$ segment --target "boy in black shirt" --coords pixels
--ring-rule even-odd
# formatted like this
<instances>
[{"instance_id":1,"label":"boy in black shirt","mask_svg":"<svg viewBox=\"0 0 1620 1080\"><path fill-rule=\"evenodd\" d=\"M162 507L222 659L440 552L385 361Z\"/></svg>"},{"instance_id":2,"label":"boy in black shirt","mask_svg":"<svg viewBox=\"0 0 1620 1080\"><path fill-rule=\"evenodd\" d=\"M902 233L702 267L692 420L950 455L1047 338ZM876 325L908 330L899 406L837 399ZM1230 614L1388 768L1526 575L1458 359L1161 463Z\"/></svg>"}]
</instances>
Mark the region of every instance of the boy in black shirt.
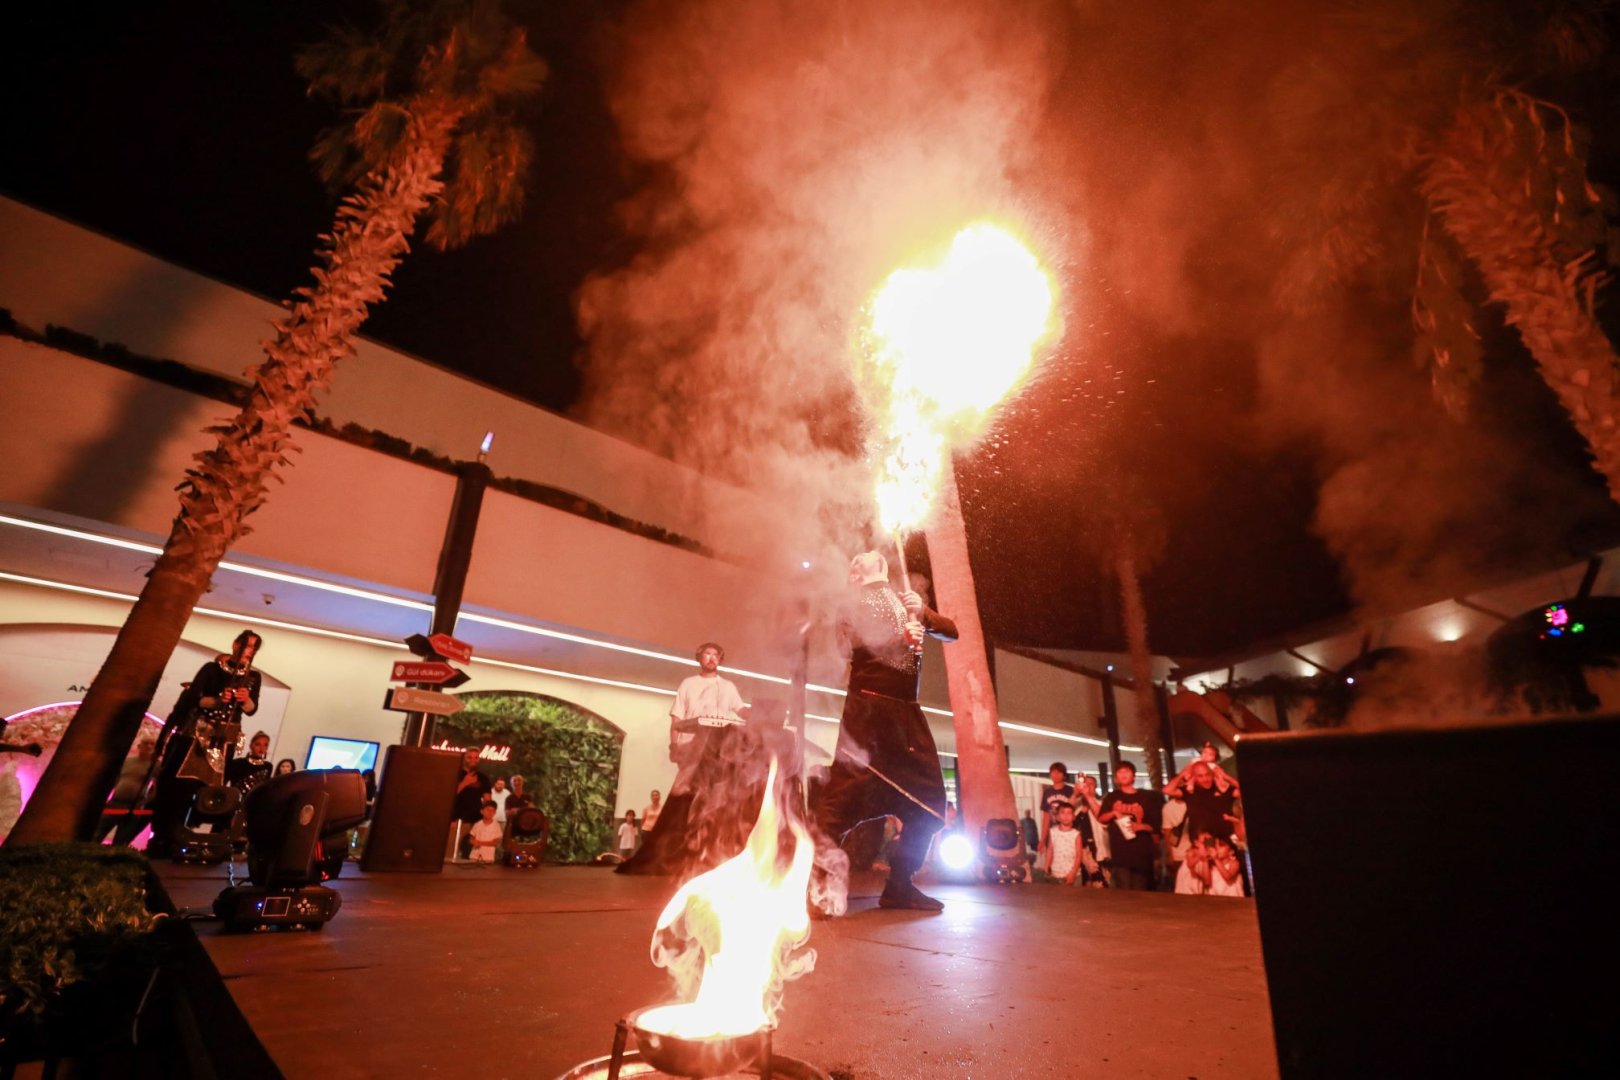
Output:
<instances>
[{"instance_id":1,"label":"boy in black shirt","mask_svg":"<svg viewBox=\"0 0 1620 1080\"><path fill-rule=\"evenodd\" d=\"M1123 760L1115 769L1115 788L1102 798L1098 820L1108 827L1113 888L1151 890L1162 822L1163 797L1157 792L1136 789L1135 785L1136 769L1133 763Z\"/></svg>"}]
</instances>

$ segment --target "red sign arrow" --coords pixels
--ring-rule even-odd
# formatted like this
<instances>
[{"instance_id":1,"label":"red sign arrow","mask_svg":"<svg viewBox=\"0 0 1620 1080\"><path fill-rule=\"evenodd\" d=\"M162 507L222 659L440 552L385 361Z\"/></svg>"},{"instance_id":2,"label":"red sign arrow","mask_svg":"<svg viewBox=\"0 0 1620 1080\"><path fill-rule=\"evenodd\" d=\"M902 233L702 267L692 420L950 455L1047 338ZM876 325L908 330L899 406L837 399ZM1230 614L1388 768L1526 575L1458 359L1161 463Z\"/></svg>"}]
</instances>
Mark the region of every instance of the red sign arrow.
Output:
<instances>
[{"instance_id":1,"label":"red sign arrow","mask_svg":"<svg viewBox=\"0 0 1620 1080\"><path fill-rule=\"evenodd\" d=\"M405 661L393 663L391 681L407 682L454 687L465 683L469 677L463 672L447 663L435 661Z\"/></svg>"},{"instance_id":2,"label":"red sign arrow","mask_svg":"<svg viewBox=\"0 0 1620 1080\"><path fill-rule=\"evenodd\" d=\"M472 659L473 647L469 644L443 633L434 633L428 639L429 644L436 653L446 659L466 663Z\"/></svg>"}]
</instances>

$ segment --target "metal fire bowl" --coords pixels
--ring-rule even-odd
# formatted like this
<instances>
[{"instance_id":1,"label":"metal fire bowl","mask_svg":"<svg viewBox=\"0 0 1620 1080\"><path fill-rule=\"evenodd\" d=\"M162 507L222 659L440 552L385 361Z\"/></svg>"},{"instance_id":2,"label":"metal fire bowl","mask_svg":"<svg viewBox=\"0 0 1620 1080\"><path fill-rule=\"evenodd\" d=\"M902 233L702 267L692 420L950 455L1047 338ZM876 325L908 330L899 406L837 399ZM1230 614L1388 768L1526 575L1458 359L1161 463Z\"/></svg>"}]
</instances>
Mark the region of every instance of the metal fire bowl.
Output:
<instances>
[{"instance_id":1,"label":"metal fire bowl","mask_svg":"<svg viewBox=\"0 0 1620 1080\"><path fill-rule=\"evenodd\" d=\"M653 1006L632 1012L625 1020L635 1034L641 1058L662 1072L672 1076L697 1078L722 1076L756 1066L765 1061L770 1053L770 1028L763 1028L747 1035L686 1038L644 1028L638 1020Z\"/></svg>"},{"instance_id":2,"label":"metal fire bowl","mask_svg":"<svg viewBox=\"0 0 1620 1080\"><path fill-rule=\"evenodd\" d=\"M771 1059L771 1075L774 1080L830 1080L827 1073L806 1062L781 1055L773 1055ZM622 1054L620 1080L664 1080L671 1075L654 1067L635 1049ZM559 1076L555 1080L607 1080L611 1071L612 1056L604 1056L579 1064ZM744 1076L759 1076L762 1072L757 1065L740 1074Z\"/></svg>"}]
</instances>

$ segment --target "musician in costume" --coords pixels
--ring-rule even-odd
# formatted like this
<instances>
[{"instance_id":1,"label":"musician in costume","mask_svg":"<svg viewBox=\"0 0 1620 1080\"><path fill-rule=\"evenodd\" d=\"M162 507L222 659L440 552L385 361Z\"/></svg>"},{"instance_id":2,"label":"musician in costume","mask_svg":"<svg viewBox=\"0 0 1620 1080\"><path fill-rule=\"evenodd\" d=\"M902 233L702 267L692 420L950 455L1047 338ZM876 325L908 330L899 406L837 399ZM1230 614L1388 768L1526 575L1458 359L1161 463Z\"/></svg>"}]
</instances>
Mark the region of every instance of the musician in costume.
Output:
<instances>
[{"instance_id":1,"label":"musician in costume","mask_svg":"<svg viewBox=\"0 0 1620 1080\"><path fill-rule=\"evenodd\" d=\"M841 633L850 648L850 674L834 761L814 806L815 821L828 840L837 845L860 823L892 814L902 822L900 839L890 860L890 874L879 903L884 908L942 911L943 904L919 891L910 880L926 857L932 837L944 820L947 800L935 742L917 700L921 669L921 648L925 635L954 642L958 631L953 621L933 611L909 588L898 592L888 584L888 563L882 554L871 550L852 559L849 578L853 593L841 619ZM821 907L824 914L842 914L845 897L837 896Z\"/></svg>"},{"instance_id":2,"label":"musician in costume","mask_svg":"<svg viewBox=\"0 0 1620 1080\"><path fill-rule=\"evenodd\" d=\"M233 758L226 766L226 783L242 792L244 797L260 784L271 777L272 766L268 759L270 736L260 730L249 741L247 755Z\"/></svg>"},{"instance_id":3,"label":"musician in costume","mask_svg":"<svg viewBox=\"0 0 1620 1080\"><path fill-rule=\"evenodd\" d=\"M240 737L241 717L257 712L263 676L251 664L262 643L261 635L244 629L233 642L232 652L204 665L189 683L171 713L160 741L163 749L152 806L152 838L146 850L154 857L166 857L171 851L176 831L183 825L199 789L225 784L227 767Z\"/></svg>"},{"instance_id":4,"label":"musician in costume","mask_svg":"<svg viewBox=\"0 0 1620 1080\"><path fill-rule=\"evenodd\" d=\"M694 654L700 671L680 682L670 714L669 758L678 772L655 826L646 832L635 855L618 867L618 873L684 875L705 863L713 864L740 851L754 819L735 806L736 794L756 771L763 780L761 741L744 727L750 712L735 684L718 673L725 654L718 642L704 642Z\"/></svg>"}]
</instances>

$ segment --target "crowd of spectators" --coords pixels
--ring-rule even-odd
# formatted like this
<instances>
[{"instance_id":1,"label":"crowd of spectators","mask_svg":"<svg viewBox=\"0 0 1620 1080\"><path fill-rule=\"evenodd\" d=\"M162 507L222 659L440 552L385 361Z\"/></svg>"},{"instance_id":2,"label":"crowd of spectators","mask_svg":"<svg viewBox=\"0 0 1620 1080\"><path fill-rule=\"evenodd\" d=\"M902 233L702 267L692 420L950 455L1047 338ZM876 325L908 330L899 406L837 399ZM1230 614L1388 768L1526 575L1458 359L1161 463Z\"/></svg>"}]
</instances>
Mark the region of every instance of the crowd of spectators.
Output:
<instances>
[{"instance_id":1,"label":"crowd of spectators","mask_svg":"<svg viewBox=\"0 0 1620 1080\"><path fill-rule=\"evenodd\" d=\"M1086 775L1076 786L1063 762L1054 762L1049 771L1051 782L1041 789L1038 820L1027 810L1021 824L1040 880L1101 888L1172 891L1188 895L1247 896L1246 849L1238 782L1218 765L1214 747L1207 743L1199 756L1158 791L1138 786L1135 763L1122 760L1114 770L1112 787L1100 793L1096 777Z\"/></svg>"},{"instance_id":2,"label":"crowd of spectators","mask_svg":"<svg viewBox=\"0 0 1620 1080\"><path fill-rule=\"evenodd\" d=\"M480 750L473 748L464 751L452 807L448 845L450 858L477 863L493 863L499 861L499 852L509 817L514 811L533 804L525 793L523 776L493 777L480 768Z\"/></svg>"}]
</instances>

